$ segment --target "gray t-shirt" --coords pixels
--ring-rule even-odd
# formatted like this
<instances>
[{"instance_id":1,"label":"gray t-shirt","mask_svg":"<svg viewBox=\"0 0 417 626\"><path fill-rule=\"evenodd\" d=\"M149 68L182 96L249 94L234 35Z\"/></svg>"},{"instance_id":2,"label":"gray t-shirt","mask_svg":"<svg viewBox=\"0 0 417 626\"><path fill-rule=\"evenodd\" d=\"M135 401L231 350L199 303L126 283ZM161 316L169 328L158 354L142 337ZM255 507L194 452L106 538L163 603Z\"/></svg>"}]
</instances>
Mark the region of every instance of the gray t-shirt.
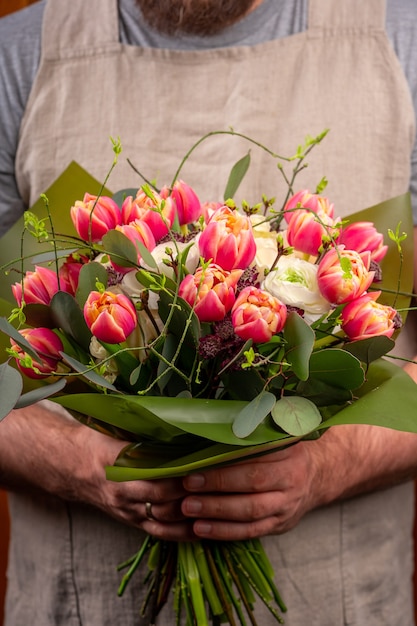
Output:
<instances>
[{"instance_id":1,"label":"gray t-shirt","mask_svg":"<svg viewBox=\"0 0 417 626\"><path fill-rule=\"evenodd\" d=\"M26 9L10 15L0 20L0 235L4 234L26 209L17 189L14 173L14 164L20 124L37 70L40 56L42 22L45 0L41 0ZM163 35L151 29L144 23L141 13L135 0L119 0L120 42L130 45L176 49L195 49L249 45L288 36L306 29L308 0L287 1L283 0L263 0L262 4L245 18L218 35L210 37L185 36L175 37ZM417 2L413 0L387 0L386 29L409 84L415 110L417 111L417 48L415 44L417 37ZM417 224L417 143L412 154L412 173L411 188L415 223Z\"/></svg>"}]
</instances>

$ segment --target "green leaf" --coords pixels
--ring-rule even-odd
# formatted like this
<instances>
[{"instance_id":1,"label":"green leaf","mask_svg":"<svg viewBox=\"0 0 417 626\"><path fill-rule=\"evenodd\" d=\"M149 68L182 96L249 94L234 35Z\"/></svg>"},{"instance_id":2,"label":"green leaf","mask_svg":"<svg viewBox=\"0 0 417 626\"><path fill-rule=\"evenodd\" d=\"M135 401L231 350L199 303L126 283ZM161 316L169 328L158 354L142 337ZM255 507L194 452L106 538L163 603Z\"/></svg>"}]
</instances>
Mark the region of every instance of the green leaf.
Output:
<instances>
[{"instance_id":1,"label":"green leaf","mask_svg":"<svg viewBox=\"0 0 417 626\"><path fill-rule=\"evenodd\" d=\"M22 377L19 372L7 363L2 363L0 366L0 389L7 389L7 393L0 393L0 421L10 413L10 412L15 406L19 398L23 388L23 384Z\"/></svg>"},{"instance_id":2,"label":"green leaf","mask_svg":"<svg viewBox=\"0 0 417 626\"><path fill-rule=\"evenodd\" d=\"M242 158L233 166L228 179L225 190L224 195L224 200L228 199L233 198L244 177L246 174L250 164L250 152Z\"/></svg>"},{"instance_id":3,"label":"green leaf","mask_svg":"<svg viewBox=\"0 0 417 626\"><path fill-rule=\"evenodd\" d=\"M323 422L320 428L325 428L329 426L343 424L366 424L396 429L401 431L417 433L417 385L402 368L384 359L372 362L367 371L367 379L365 383L356 393L360 398L327 420Z\"/></svg>"},{"instance_id":4,"label":"green leaf","mask_svg":"<svg viewBox=\"0 0 417 626\"><path fill-rule=\"evenodd\" d=\"M97 283L100 283L106 287L108 282L108 276L106 268L100 263L92 262L83 265L79 274L78 288L76 294L76 300L80 307L83 307L89 295L93 291L97 291Z\"/></svg>"},{"instance_id":5,"label":"green leaf","mask_svg":"<svg viewBox=\"0 0 417 626\"><path fill-rule=\"evenodd\" d=\"M62 356L64 360L74 371L79 373L85 378L94 384L94 385L108 389L117 393L117 389L103 377L99 375L96 371L92 370L86 371L86 365L80 362L68 355L62 352Z\"/></svg>"},{"instance_id":6,"label":"green leaf","mask_svg":"<svg viewBox=\"0 0 417 626\"><path fill-rule=\"evenodd\" d=\"M284 337L288 345L286 349L286 359L292 367L295 375L301 380L307 380L309 373L309 362L315 340L315 336L314 332L308 324L296 312L290 312L287 319L284 329Z\"/></svg>"},{"instance_id":7,"label":"green leaf","mask_svg":"<svg viewBox=\"0 0 417 626\"><path fill-rule=\"evenodd\" d=\"M146 247L143 243L138 240L137 245L141 258L149 267L153 267L154 269L158 269L158 266L154 258L151 253Z\"/></svg>"},{"instance_id":8,"label":"green leaf","mask_svg":"<svg viewBox=\"0 0 417 626\"><path fill-rule=\"evenodd\" d=\"M138 252L133 242L121 232L116 230L110 230L103 236L102 241L103 247L105 251L116 265L123 267L137 267L138 263Z\"/></svg>"},{"instance_id":9,"label":"green leaf","mask_svg":"<svg viewBox=\"0 0 417 626\"><path fill-rule=\"evenodd\" d=\"M116 191L112 196L113 201L120 207L128 196L132 196L134 198L136 197L138 190L138 188L127 188Z\"/></svg>"},{"instance_id":10,"label":"green leaf","mask_svg":"<svg viewBox=\"0 0 417 626\"><path fill-rule=\"evenodd\" d=\"M304 436L313 431L318 427L322 420L320 412L314 403L307 399L299 396L285 396L277 401L271 412L272 417L275 423L286 432L294 436L300 437Z\"/></svg>"},{"instance_id":11,"label":"green leaf","mask_svg":"<svg viewBox=\"0 0 417 626\"><path fill-rule=\"evenodd\" d=\"M54 322L56 327L60 328L77 342L84 350L89 351L89 347L91 339L91 333L86 323L82 312L75 299L70 294L63 292L57 292L52 298L50 306Z\"/></svg>"},{"instance_id":12,"label":"green leaf","mask_svg":"<svg viewBox=\"0 0 417 626\"><path fill-rule=\"evenodd\" d=\"M20 397L16 404L15 408L23 408L45 399L51 396L56 393L60 392L65 387L67 382L64 377L59 379L59 380L53 383L47 384L23 394Z\"/></svg>"},{"instance_id":13,"label":"green leaf","mask_svg":"<svg viewBox=\"0 0 417 626\"><path fill-rule=\"evenodd\" d=\"M310 374L309 379L316 379L334 387L342 389L351 390L359 388L365 382L365 374L360 362L354 355L341 349L335 348L328 349L312 353L310 360Z\"/></svg>"},{"instance_id":14,"label":"green leaf","mask_svg":"<svg viewBox=\"0 0 417 626\"><path fill-rule=\"evenodd\" d=\"M362 340L349 342L344 345L344 350L348 351L358 359L364 363L369 364L387 354L393 349L395 342L391 339L385 336L379 336L377 337L372 337Z\"/></svg>"},{"instance_id":15,"label":"green leaf","mask_svg":"<svg viewBox=\"0 0 417 626\"><path fill-rule=\"evenodd\" d=\"M0 318L0 330L15 341L23 350L35 360L38 361L42 360L40 356L27 340L12 325L4 318Z\"/></svg>"},{"instance_id":16,"label":"green leaf","mask_svg":"<svg viewBox=\"0 0 417 626\"><path fill-rule=\"evenodd\" d=\"M171 376L173 371L165 361L160 360L157 371L157 375L161 378L158 383L159 388L161 393L162 394ZM177 340L172 334L168 334L165 339L162 350L162 355L170 364L177 349Z\"/></svg>"},{"instance_id":17,"label":"green leaf","mask_svg":"<svg viewBox=\"0 0 417 626\"><path fill-rule=\"evenodd\" d=\"M172 316L169 325L169 331L179 339L183 337L184 344L190 344L190 350L194 349L191 346L197 347L199 339L201 333L199 320L190 306L186 301L179 297L175 300L174 294L162 291L158 303L158 311L161 319L164 324L172 313ZM194 355L190 353L191 358Z\"/></svg>"},{"instance_id":18,"label":"green leaf","mask_svg":"<svg viewBox=\"0 0 417 626\"><path fill-rule=\"evenodd\" d=\"M352 400L353 396L352 392L348 389L344 389L330 385L314 377L310 377L307 381L301 381L297 384L296 391L297 395L307 398L319 407L327 407L333 405L342 405Z\"/></svg>"},{"instance_id":19,"label":"green leaf","mask_svg":"<svg viewBox=\"0 0 417 626\"><path fill-rule=\"evenodd\" d=\"M251 434L263 421L267 415L271 412L276 402L276 398L271 392L262 392L241 410L235 419L232 426L233 432L238 438L244 438Z\"/></svg>"},{"instance_id":20,"label":"green leaf","mask_svg":"<svg viewBox=\"0 0 417 626\"><path fill-rule=\"evenodd\" d=\"M46 305L38 303L27 304L24 308L24 312L26 319L26 325L33 327L39 327L54 328L54 324L50 307Z\"/></svg>"}]
</instances>

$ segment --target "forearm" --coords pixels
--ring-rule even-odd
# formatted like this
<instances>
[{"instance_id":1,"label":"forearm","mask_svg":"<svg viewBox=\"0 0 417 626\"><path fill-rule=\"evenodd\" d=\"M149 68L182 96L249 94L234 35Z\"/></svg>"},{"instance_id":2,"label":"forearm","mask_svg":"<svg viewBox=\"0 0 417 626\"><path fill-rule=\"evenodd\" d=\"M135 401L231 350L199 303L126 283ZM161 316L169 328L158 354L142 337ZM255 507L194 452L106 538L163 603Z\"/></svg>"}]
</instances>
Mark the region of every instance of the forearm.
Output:
<instances>
[{"instance_id":1,"label":"forearm","mask_svg":"<svg viewBox=\"0 0 417 626\"><path fill-rule=\"evenodd\" d=\"M97 435L88 428L71 419L57 413L49 411L42 403L17 411L12 411L0 424L0 485L8 489L39 489L66 499L84 499L84 492L92 487L88 485L97 481L96 475L101 475L104 481L104 467L106 463L112 463L122 445L120 442L114 442L114 451L106 449L102 454L103 458L98 458L101 448L87 450L89 454L88 460L81 457L86 454L86 444Z\"/></svg>"},{"instance_id":2,"label":"forearm","mask_svg":"<svg viewBox=\"0 0 417 626\"><path fill-rule=\"evenodd\" d=\"M349 425L330 428L320 440L301 444L311 446L311 453L316 477L312 485L313 490L311 508L315 508L332 502L368 492L389 487L417 477L417 435L368 425Z\"/></svg>"}]
</instances>

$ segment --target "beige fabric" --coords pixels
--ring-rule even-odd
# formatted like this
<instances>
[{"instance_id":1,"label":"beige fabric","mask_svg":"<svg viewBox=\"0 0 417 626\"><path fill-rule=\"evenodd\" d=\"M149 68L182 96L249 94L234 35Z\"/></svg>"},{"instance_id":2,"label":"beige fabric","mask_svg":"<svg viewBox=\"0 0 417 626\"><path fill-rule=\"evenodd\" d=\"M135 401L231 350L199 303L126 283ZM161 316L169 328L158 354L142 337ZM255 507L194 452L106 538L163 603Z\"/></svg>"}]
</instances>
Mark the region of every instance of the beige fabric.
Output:
<instances>
[{"instance_id":1,"label":"beige fabric","mask_svg":"<svg viewBox=\"0 0 417 626\"><path fill-rule=\"evenodd\" d=\"M330 181L327 192L336 204L337 213L345 215L408 190L409 157L414 135L414 113L404 75L381 27L384 18L381 0L342 0L313 4L310 15L315 27L309 32L252 47L191 52L144 49L117 44L116 0L88 0L88 15L101 15L100 20L88 20L89 28L70 33L67 13L61 5L50 1L46 7L43 63L24 118L17 158L18 183L24 198L31 204L74 158L100 180L105 176L113 159L108 136L121 136L124 154L150 179L155 177L160 185L170 182L184 153L206 132L234 128L285 156L291 156L307 134L314 135L330 127L328 139L308 158L309 166L298 179L297 188L314 188L324 174ZM195 187L202 200L221 199L231 165L251 148L252 158L251 172L240 194L252 203L258 201L262 193L282 198L283 184L272 159L246 141L218 135L196 150L181 176ZM123 158L108 183L112 189L141 184ZM335 26L341 9L348 26Z\"/></svg>"},{"instance_id":2,"label":"beige fabric","mask_svg":"<svg viewBox=\"0 0 417 626\"><path fill-rule=\"evenodd\" d=\"M254 47L192 52L173 52L124 46L118 44L116 0L48 0L45 14L42 63L22 125L17 161L19 187L25 199L31 203L74 158L100 180L105 176L113 158L107 137L121 135L125 153L148 178L157 177L159 184L169 183L182 156L203 133L232 127L288 157L308 133L314 135L330 127L329 138L315 150L296 186L313 188L324 174L330 181L327 194L335 201L339 214L349 213L408 190L410 152L414 135L414 115L405 79L384 32L384 0L310 0L309 31ZM265 539L265 546L276 568L278 582L289 607L286 626L392 625L409 626L413 623L411 597L412 485L406 485L315 511L286 535ZM142 581L137 577L122 600L116 598L115 564L129 555L140 538L137 532L120 526L97 511L56 500L11 496L12 528L7 626L28 624L102 626L118 623L135 626ZM218 135L198 148L181 176L196 188L202 200L220 199L231 165L251 148L253 163L242 194L250 202L258 201L261 193L280 197L283 185L270 158L243 140ZM112 189L139 184L123 159L109 182ZM276 623L258 603L257 616L262 626ZM157 623L172 626L174 619L168 613Z\"/></svg>"}]
</instances>

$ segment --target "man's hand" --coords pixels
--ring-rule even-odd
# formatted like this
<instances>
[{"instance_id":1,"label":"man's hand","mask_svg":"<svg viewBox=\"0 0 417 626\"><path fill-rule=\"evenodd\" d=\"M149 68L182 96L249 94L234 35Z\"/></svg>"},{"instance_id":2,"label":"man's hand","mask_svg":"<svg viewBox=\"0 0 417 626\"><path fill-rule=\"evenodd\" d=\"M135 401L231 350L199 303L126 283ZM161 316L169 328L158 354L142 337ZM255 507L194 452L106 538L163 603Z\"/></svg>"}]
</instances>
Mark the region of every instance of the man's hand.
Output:
<instances>
[{"instance_id":1,"label":"man's hand","mask_svg":"<svg viewBox=\"0 0 417 626\"><path fill-rule=\"evenodd\" d=\"M0 441L0 485L11 490L40 490L65 500L80 502L95 506L119 521L139 528L147 518L145 503L152 502L152 514L167 525L184 518L181 509L181 500L186 492L180 479L168 479L153 481L112 482L106 479L105 466L113 463L121 450L127 443L112 438L83 425L71 418L47 409L43 403L18 411L14 411L2 421ZM187 534L187 523L183 532Z\"/></svg>"},{"instance_id":2,"label":"man's hand","mask_svg":"<svg viewBox=\"0 0 417 626\"><path fill-rule=\"evenodd\" d=\"M285 450L275 452L252 460L186 477L182 480L189 494L182 502L182 510L185 515L194 518L193 531L197 537L224 540L236 540L289 531L310 510L338 500L377 489L381 489L415 477L417 470L417 435L381 428L363 425L333 427L318 440L301 442ZM147 522L143 525L149 533L158 534L160 530L155 522ZM177 525L178 536L173 539L181 539L181 525Z\"/></svg>"}]
</instances>

